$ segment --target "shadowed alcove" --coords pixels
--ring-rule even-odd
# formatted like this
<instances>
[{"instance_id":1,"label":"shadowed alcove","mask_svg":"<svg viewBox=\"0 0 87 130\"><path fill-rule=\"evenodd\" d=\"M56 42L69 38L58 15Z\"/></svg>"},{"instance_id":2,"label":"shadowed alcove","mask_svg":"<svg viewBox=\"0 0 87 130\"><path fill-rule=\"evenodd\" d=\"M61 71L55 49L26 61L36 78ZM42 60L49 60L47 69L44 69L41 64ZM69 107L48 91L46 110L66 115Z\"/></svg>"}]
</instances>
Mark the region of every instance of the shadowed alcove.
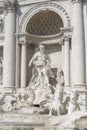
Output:
<instances>
[{"instance_id":1,"label":"shadowed alcove","mask_svg":"<svg viewBox=\"0 0 87 130\"><path fill-rule=\"evenodd\" d=\"M63 27L63 22L60 16L57 14L55 12L46 10L47 11L41 11L33 16L30 20L27 26L27 27L26 31L31 34L35 35L39 35L42 36L58 34L60 32L60 28Z\"/></svg>"}]
</instances>

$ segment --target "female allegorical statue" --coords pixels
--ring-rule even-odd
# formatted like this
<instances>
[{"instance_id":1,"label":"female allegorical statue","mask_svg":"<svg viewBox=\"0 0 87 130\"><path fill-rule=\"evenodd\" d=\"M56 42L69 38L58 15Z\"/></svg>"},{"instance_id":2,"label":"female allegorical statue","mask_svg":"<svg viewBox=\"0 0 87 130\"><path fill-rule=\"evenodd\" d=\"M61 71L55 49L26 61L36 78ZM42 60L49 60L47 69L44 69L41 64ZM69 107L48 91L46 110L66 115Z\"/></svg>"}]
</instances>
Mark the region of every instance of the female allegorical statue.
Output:
<instances>
[{"instance_id":1,"label":"female allegorical statue","mask_svg":"<svg viewBox=\"0 0 87 130\"><path fill-rule=\"evenodd\" d=\"M40 43L39 47L39 51L35 53L31 60L30 59L29 66L33 66L32 76L31 80L29 84L29 87L31 87L35 89L38 87L42 88L46 86L50 87L51 86L49 82L49 77L53 77L54 75L52 71L51 72L50 63L51 63L50 58L49 56L44 54L45 50L44 52L45 49L43 44L42 46Z\"/></svg>"}]
</instances>

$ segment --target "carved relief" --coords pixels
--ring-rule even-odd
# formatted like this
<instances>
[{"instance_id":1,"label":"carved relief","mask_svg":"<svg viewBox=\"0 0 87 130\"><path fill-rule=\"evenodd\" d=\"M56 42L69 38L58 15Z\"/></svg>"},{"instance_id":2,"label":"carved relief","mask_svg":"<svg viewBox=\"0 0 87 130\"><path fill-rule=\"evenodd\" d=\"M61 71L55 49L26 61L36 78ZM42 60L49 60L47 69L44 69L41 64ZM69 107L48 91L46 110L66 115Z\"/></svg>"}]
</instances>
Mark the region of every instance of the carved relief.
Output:
<instances>
[{"instance_id":1,"label":"carved relief","mask_svg":"<svg viewBox=\"0 0 87 130\"><path fill-rule=\"evenodd\" d=\"M0 93L0 112L1 112L3 108L2 109L6 95L4 93Z\"/></svg>"},{"instance_id":2,"label":"carved relief","mask_svg":"<svg viewBox=\"0 0 87 130\"><path fill-rule=\"evenodd\" d=\"M68 114L69 114L76 111L76 110L80 110L80 106L82 103L82 99L78 92L76 91L71 91L70 94L70 100L68 106Z\"/></svg>"},{"instance_id":3,"label":"carved relief","mask_svg":"<svg viewBox=\"0 0 87 130\"><path fill-rule=\"evenodd\" d=\"M1 34L4 30L4 16L2 15L0 15L0 32Z\"/></svg>"}]
</instances>

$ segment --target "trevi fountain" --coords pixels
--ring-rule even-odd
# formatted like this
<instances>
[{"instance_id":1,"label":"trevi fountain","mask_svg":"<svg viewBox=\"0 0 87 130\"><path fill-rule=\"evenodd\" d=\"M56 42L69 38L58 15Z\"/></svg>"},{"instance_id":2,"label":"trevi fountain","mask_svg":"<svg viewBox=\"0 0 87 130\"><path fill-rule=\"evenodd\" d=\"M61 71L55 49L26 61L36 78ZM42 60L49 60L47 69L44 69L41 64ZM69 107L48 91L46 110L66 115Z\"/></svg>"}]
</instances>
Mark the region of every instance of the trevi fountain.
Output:
<instances>
[{"instance_id":1,"label":"trevi fountain","mask_svg":"<svg viewBox=\"0 0 87 130\"><path fill-rule=\"evenodd\" d=\"M87 130L87 35L87 0L0 0L0 130Z\"/></svg>"}]
</instances>

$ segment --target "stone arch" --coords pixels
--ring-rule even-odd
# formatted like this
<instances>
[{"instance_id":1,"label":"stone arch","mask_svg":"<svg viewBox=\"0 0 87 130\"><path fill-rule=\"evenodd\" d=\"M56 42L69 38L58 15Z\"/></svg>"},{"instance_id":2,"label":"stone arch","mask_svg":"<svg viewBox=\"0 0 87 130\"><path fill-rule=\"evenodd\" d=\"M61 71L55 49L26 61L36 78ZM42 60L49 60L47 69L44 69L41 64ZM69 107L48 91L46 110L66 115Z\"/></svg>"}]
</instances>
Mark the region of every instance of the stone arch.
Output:
<instances>
[{"instance_id":1,"label":"stone arch","mask_svg":"<svg viewBox=\"0 0 87 130\"><path fill-rule=\"evenodd\" d=\"M70 25L70 18L67 12L61 5L55 3L43 2L45 3L41 3L36 5L30 9L27 10L21 19L19 27L19 32L26 32L26 28L29 21L32 17L33 16L37 13L44 10L49 10L53 11L59 15L63 21L64 27L69 27Z\"/></svg>"},{"instance_id":2,"label":"stone arch","mask_svg":"<svg viewBox=\"0 0 87 130\"><path fill-rule=\"evenodd\" d=\"M26 28L26 32L28 32L28 33L33 35L44 36L55 35L60 33L60 28L64 27L64 26L63 22L61 18L58 14L54 12L49 10L44 10L46 11L41 11L33 16L32 17L29 21Z\"/></svg>"}]
</instances>

